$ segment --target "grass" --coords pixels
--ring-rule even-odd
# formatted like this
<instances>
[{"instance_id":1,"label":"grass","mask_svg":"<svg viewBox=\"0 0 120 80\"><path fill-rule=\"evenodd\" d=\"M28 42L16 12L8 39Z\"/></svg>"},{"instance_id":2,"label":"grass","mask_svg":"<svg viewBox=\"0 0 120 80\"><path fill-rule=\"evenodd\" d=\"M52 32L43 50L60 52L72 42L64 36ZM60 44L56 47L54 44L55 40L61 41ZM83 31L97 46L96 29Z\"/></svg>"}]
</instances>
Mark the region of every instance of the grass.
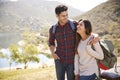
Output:
<instances>
[{"instance_id":1,"label":"grass","mask_svg":"<svg viewBox=\"0 0 120 80\"><path fill-rule=\"evenodd\" d=\"M47 67L49 68L45 68L41 69L43 68L37 69L29 69L23 70L25 69L21 70L10 70L0 71L0 80L56 80L55 69L54 67Z\"/></svg>"},{"instance_id":2,"label":"grass","mask_svg":"<svg viewBox=\"0 0 120 80\"><path fill-rule=\"evenodd\" d=\"M118 63L120 63L120 57L118 58L117 59Z\"/></svg>"},{"instance_id":3,"label":"grass","mask_svg":"<svg viewBox=\"0 0 120 80\"><path fill-rule=\"evenodd\" d=\"M56 80L56 77L55 70L54 66L45 68L33 69L28 69L24 70L26 69L16 70L1 70L0 73L0 80ZM118 63L120 63L120 56L118 59Z\"/></svg>"}]
</instances>

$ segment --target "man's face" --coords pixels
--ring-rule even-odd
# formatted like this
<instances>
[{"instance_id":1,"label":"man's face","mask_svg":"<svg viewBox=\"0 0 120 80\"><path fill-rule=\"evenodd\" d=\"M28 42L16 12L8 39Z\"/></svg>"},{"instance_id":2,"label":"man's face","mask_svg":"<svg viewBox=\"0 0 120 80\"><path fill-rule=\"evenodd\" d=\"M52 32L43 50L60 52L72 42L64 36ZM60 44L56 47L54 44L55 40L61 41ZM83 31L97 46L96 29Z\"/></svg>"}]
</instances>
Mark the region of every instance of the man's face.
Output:
<instances>
[{"instance_id":1,"label":"man's face","mask_svg":"<svg viewBox=\"0 0 120 80\"><path fill-rule=\"evenodd\" d=\"M58 19L59 22L63 24L66 24L68 20L68 11L64 11L62 12L58 15L56 15Z\"/></svg>"}]
</instances>

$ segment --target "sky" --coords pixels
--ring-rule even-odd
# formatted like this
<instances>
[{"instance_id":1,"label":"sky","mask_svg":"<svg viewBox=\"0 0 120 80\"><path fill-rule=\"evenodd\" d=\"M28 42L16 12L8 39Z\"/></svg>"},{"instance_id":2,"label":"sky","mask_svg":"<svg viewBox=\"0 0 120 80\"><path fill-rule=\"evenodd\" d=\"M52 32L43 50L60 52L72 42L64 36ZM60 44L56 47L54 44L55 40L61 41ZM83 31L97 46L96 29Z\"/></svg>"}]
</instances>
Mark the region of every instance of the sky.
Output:
<instances>
[{"instance_id":1,"label":"sky","mask_svg":"<svg viewBox=\"0 0 120 80\"><path fill-rule=\"evenodd\" d=\"M47 0L50 1L57 1L62 3L73 7L80 10L80 11L84 11L83 12L91 10L91 9L100 4L107 1L108 0ZM9 0L12 1L19 1L17 0Z\"/></svg>"},{"instance_id":2,"label":"sky","mask_svg":"<svg viewBox=\"0 0 120 80\"><path fill-rule=\"evenodd\" d=\"M106 0L49 0L52 1L56 1L61 2L65 4L73 7L82 11L88 11L95 7L96 6L102 3L108 1Z\"/></svg>"}]
</instances>

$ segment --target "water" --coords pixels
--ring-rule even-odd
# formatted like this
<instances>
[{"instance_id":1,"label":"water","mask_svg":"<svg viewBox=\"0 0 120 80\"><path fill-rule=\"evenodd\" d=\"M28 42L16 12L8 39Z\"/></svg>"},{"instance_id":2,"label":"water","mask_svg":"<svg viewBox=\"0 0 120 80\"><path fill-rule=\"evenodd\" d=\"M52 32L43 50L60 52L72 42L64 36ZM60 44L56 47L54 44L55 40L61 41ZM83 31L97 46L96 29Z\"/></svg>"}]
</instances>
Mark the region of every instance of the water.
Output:
<instances>
[{"instance_id":1,"label":"water","mask_svg":"<svg viewBox=\"0 0 120 80\"><path fill-rule=\"evenodd\" d=\"M12 33L0 33L0 47L5 48L9 47L11 44L15 44L22 39L20 33L16 33L18 32L15 33L15 32Z\"/></svg>"},{"instance_id":2,"label":"water","mask_svg":"<svg viewBox=\"0 0 120 80\"><path fill-rule=\"evenodd\" d=\"M35 63L31 62L30 62L27 64L29 65L27 66L32 68L33 66L33 68L38 67L39 67L45 64L49 66L49 65L53 65L54 62L53 59L50 59L43 54L39 54L38 56L40 60L40 62L38 63L33 62ZM9 63L8 59L6 59L0 58L0 69L7 68L8 70L9 66ZM14 62L13 62L11 66L12 67L18 67L23 68L24 66L24 64L18 64ZM1 51L5 53L3 54L5 54L9 55L10 53L8 49L2 49Z\"/></svg>"}]
</instances>

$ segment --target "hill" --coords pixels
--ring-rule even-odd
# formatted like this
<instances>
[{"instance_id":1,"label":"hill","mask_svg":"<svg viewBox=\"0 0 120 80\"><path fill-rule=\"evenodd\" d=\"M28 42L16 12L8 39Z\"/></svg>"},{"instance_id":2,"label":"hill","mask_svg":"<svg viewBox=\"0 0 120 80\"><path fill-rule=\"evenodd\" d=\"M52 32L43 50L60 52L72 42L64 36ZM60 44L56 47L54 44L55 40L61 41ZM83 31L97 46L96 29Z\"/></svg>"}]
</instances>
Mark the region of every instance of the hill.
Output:
<instances>
[{"instance_id":1,"label":"hill","mask_svg":"<svg viewBox=\"0 0 120 80\"><path fill-rule=\"evenodd\" d=\"M19 0L16 2L12 2L8 0L0 0L0 29L1 27L0 32L5 32L18 31L18 30L22 31L26 29L27 28L29 28L33 30L38 30L42 28L43 27L48 26L56 22L56 18L55 16L54 9L58 4L62 4L60 3L55 1L39 0ZM74 8L70 7L69 6L70 17L73 17L80 14L82 12Z\"/></svg>"},{"instance_id":2,"label":"hill","mask_svg":"<svg viewBox=\"0 0 120 80\"><path fill-rule=\"evenodd\" d=\"M18 41L22 39L20 35L21 35L21 33L27 30L32 31L38 31L43 34L46 35L47 35L49 27L54 23L56 23L56 19L54 11L54 9L58 4L62 4L56 1L40 0L19 0L15 2L8 0L0 0L0 47L4 47L5 48L9 46L11 44L17 43ZM75 16L80 14L82 12L78 10L69 6L69 11L70 15L68 16L72 17L76 17Z\"/></svg>"},{"instance_id":3,"label":"hill","mask_svg":"<svg viewBox=\"0 0 120 80\"><path fill-rule=\"evenodd\" d=\"M93 31L97 33L102 37L105 38L110 39L112 40L114 44L117 49L117 53L118 51L120 54L120 44L117 43L120 43L120 0L108 0L108 1L101 4L97 6L91 10L79 16L75 17L76 20L82 19L81 18L90 20L93 26Z\"/></svg>"}]
</instances>

